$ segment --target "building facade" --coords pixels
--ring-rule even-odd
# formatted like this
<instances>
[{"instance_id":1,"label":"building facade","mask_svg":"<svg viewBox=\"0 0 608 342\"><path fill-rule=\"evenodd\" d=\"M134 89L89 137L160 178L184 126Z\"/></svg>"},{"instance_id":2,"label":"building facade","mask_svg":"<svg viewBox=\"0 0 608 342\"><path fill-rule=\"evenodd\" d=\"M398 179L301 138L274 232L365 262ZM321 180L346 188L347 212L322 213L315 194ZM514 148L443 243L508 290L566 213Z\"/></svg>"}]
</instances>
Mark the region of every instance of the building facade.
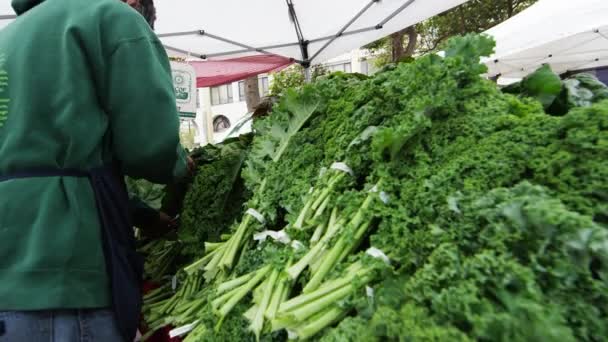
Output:
<instances>
[{"instance_id":1,"label":"building facade","mask_svg":"<svg viewBox=\"0 0 608 342\"><path fill-rule=\"evenodd\" d=\"M192 120L184 119L182 125L182 136L191 136L193 145L200 146L209 143L219 143L229 134L237 122L247 115L247 106L245 100L245 80L229 84L208 88L199 88L199 107L196 119ZM373 57L365 50L357 50L332 59L323 64L330 72L342 71L348 73L359 73L370 75L376 71L373 61ZM258 76L258 84L261 96L263 97L269 94L269 90L272 83L272 74L263 74ZM251 131L251 125L248 123L242 126L241 132Z\"/></svg>"}]
</instances>

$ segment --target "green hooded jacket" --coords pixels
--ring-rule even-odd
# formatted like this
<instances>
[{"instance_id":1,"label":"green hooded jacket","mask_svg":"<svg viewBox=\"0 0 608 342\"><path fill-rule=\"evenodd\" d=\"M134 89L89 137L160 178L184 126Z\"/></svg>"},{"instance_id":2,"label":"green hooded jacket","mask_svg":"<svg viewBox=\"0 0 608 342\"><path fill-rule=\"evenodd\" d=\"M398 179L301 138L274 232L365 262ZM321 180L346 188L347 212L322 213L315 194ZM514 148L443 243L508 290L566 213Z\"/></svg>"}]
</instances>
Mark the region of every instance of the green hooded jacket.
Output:
<instances>
[{"instance_id":1,"label":"green hooded jacket","mask_svg":"<svg viewBox=\"0 0 608 342\"><path fill-rule=\"evenodd\" d=\"M0 176L26 170L43 168L87 170L111 162L120 162L126 175L166 184L187 174L186 154L179 142L179 122L169 62L163 47L146 22L137 12L118 0L13 0L12 5L19 17L0 32ZM31 310L108 307L110 303L109 284L103 256L99 221L92 189L87 178L49 177L0 181L0 310Z\"/></svg>"}]
</instances>

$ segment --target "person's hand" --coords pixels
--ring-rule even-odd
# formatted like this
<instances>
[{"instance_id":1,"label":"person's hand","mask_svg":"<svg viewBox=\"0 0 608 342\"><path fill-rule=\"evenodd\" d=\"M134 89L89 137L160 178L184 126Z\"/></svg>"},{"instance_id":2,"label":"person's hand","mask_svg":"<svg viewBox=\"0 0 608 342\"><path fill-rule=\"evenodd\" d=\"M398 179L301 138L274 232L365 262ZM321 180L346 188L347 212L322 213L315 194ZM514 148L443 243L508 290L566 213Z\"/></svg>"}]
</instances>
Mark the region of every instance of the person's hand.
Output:
<instances>
[{"instance_id":1,"label":"person's hand","mask_svg":"<svg viewBox=\"0 0 608 342\"><path fill-rule=\"evenodd\" d=\"M163 237L168 234L177 230L178 226L178 221L172 218L164 212L158 212L158 218L144 227L141 227L143 233L147 238L156 239Z\"/></svg>"},{"instance_id":2,"label":"person's hand","mask_svg":"<svg viewBox=\"0 0 608 342\"><path fill-rule=\"evenodd\" d=\"M177 220L175 220L165 213L163 212L159 212L159 223L160 227L164 227L169 230L174 230L178 228Z\"/></svg>"},{"instance_id":3,"label":"person's hand","mask_svg":"<svg viewBox=\"0 0 608 342\"><path fill-rule=\"evenodd\" d=\"M193 159L189 156L187 157L187 161L189 173L190 176L194 176L196 172L196 164Z\"/></svg>"}]
</instances>

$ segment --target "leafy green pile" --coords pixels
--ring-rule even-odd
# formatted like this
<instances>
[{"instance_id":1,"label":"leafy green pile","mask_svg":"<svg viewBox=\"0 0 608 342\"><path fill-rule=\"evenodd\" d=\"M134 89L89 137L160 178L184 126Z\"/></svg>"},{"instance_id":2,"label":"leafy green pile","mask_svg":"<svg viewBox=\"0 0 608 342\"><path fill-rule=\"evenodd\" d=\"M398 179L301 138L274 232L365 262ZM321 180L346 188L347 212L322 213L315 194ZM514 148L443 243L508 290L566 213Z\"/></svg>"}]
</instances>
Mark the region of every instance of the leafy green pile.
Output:
<instances>
[{"instance_id":1,"label":"leafy green pile","mask_svg":"<svg viewBox=\"0 0 608 342\"><path fill-rule=\"evenodd\" d=\"M240 218L243 212L243 204L250 198L250 193L245 187L241 174L251 143L251 135L245 135L238 138L229 139L218 145L208 145L196 151L192 155L199 167L197 174L185 195L180 218L181 222L178 236L183 245L182 254L194 257L202 255L205 251L203 245L205 241L219 241L221 233L227 232L236 219Z\"/></svg>"},{"instance_id":2,"label":"leafy green pile","mask_svg":"<svg viewBox=\"0 0 608 342\"><path fill-rule=\"evenodd\" d=\"M549 101L538 102L533 92L521 97L504 93L479 76L487 70L478 60L492 52L493 42L484 36L471 35L450 40L444 57L430 55L387 69L370 79L336 74L283 97L270 116L255 124L257 134L243 174L252 195L245 212L224 242L206 244L207 255L185 269L192 279L206 278L206 286L176 305L191 315L169 315L164 323L181 324L198 322L187 341L284 340L288 337L329 341L441 340L603 341L608 337L608 179L608 100L556 116L545 113ZM271 237L263 242L252 241L267 236Z\"/></svg>"},{"instance_id":3,"label":"leafy green pile","mask_svg":"<svg viewBox=\"0 0 608 342\"><path fill-rule=\"evenodd\" d=\"M541 102L548 113L555 115L563 115L573 108L580 107L588 107L595 103L608 99L608 87L592 75L585 73L577 74L567 79L562 81L558 75L554 73L549 65L544 65L533 73L526 77L520 82L509 85L502 90L506 92L534 98Z\"/></svg>"},{"instance_id":4,"label":"leafy green pile","mask_svg":"<svg viewBox=\"0 0 608 342\"><path fill-rule=\"evenodd\" d=\"M163 199L165 195L165 186L157 184L154 184L143 179L134 179L129 177L125 177L125 182L127 186L130 197L136 197L151 208L158 210L160 210L162 205Z\"/></svg>"}]
</instances>

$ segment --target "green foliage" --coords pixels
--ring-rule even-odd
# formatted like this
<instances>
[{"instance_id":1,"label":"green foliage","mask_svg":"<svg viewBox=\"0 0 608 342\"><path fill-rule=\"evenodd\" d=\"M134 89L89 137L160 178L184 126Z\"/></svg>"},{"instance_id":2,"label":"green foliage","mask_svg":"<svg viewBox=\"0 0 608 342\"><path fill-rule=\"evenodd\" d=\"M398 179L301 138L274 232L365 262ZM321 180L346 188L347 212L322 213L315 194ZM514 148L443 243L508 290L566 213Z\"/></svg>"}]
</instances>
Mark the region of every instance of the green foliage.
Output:
<instances>
[{"instance_id":1,"label":"green foliage","mask_svg":"<svg viewBox=\"0 0 608 342\"><path fill-rule=\"evenodd\" d=\"M608 87L592 75L583 73L575 75L563 81L562 91L556 100L548 110L550 112L557 115L562 115L568 112L571 108L580 107L588 107L595 103L608 99Z\"/></svg>"},{"instance_id":2,"label":"green foliage","mask_svg":"<svg viewBox=\"0 0 608 342\"><path fill-rule=\"evenodd\" d=\"M246 190L240 174L250 147L251 136L241 136L240 138L230 139L219 145L208 145L193 153L198 162L199 168L196 176L185 197L183 209L181 213L181 224L178 233L183 245L182 253L193 256L201 255L204 251L203 245L204 241L218 241L221 234L227 232L229 228L243 213L243 204L250 198L250 192Z\"/></svg>"},{"instance_id":3,"label":"green foliage","mask_svg":"<svg viewBox=\"0 0 608 342\"><path fill-rule=\"evenodd\" d=\"M534 4L537 0L472 0L445 12L433 17L415 26L418 37L415 56L422 55L443 49L450 38L461 35L481 33L509 19ZM392 40L390 36L374 42L365 47L376 54L375 63L379 68L391 63ZM405 39L406 44L410 43Z\"/></svg>"},{"instance_id":4,"label":"green foliage","mask_svg":"<svg viewBox=\"0 0 608 342\"><path fill-rule=\"evenodd\" d=\"M558 75L554 73L549 65L544 65L533 73L524 78L521 82L515 83L503 89L506 93L519 94L534 98L541 102L545 108L549 108L554 102L562 91L562 83Z\"/></svg>"},{"instance_id":5,"label":"green foliage","mask_svg":"<svg viewBox=\"0 0 608 342\"><path fill-rule=\"evenodd\" d=\"M256 124L257 135L248 161L246 181L254 195L247 205L256 208L268 219L264 229L285 230L304 245L300 250L270 242L255 244L250 237L259 226L248 228L236 267L221 281L234 281L265 268L275 271L288 268L313 251L312 232L336 214L338 234L328 237L325 246L291 286L287 303L271 323L295 329L296 333L324 341L579 341L603 341L608 335L608 188L608 100L573 109L561 117L547 114L538 99L502 93L495 85L479 76L486 70L479 62L481 56L490 53L494 44L487 37L469 35L448 42L445 59L433 54L389 68L369 79L336 73L296 92L290 92L275 106L272 114ZM268 293L277 297L267 277L252 293L243 284L246 295L225 316L224 324L212 333L218 317L211 309L199 313L207 333L217 339L248 340L255 338L242 318L250 302L259 307ZM390 258L392 270L384 272L368 272L360 254L371 246L380 249ZM326 189L330 211L311 218L311 206ZM261 338L280 341L286 339L267 326L260 328ZM345 162L352 170L352 176L327 169L335 162ZM296 303L312 293L319 296L301 306ZM332 188L330 180L336 173L344 176ZM365 295L364 286L373 287L373 294ZM219 284L209 284L208 291L213 292ZM240 222L250 222L251 216L244 215Z\"/></svg>"},{"instance_id":6,"label":"green foliage","mask_svg":"<svg viewBox=\"0 0 608 342\"><path fill-rule=\"evenodd\" d=\"M293 65L279 72L273 74L273 79L272 83L270 87L270 92L271 96L280 96L289 89L301 87L305 82L305 76L303 68L299 65Z\"/></svg>"},{"instance_id":7,"label":"green foliage","mask_svg":"<svg viewBox=\"0 0 608 342\"><path fill-rule=\"evenodd\" d=\"M125 180L130 197L137 197L147 205L152 208L158 210L160 209L162 204L163 198L165 194L165 187L166 186L152 183L143 179L133 179L129 177L125 177Z\"/></svg>"},{"instance_id":8,"label":"green foliage","mask_svg":"<svg viewBox=\"0 0 608 342\"><path fill-rule=\"evenodd\" d=\"M305 72L304 68L298 64L291 65L292 66L273 74L273 80L270 89L270 96L281 96L291 89L299 89L306 83ZM320 78L327 75L328 71L321 65L316 65L311 67L311 81L314 82Z\"/></svg>"},{"instance_id":9,"label":"green foliage","mask_svg":"<svg viewBox=\"0 0 608 342\"><path fill-rule=\"evenodd\" d=\"M419 40L418 53L424 53L432 52L443 48L443 46L451 37L473 33L481 33L505 21L534 4L538 0L472 0L446 12L433 17L423 22L416 27L419 34Z\"/></svg>"},{"instance_id":10,"label":"green foliage","mask_svg":"<svg viewBox=\"0 0 608 342\"><path fill-rule=\"evenodd\" d=\"M545 65L526 77L520 82L515 83L503 88L503 92L514 94L525 97L530 97L535 99L542 103L548 114L563 115L567 113L570 109L578 107L588 107L595 103L608 99L608 87L593 76L589 74L578 74L562 81L559 76L552 71L549 65Z\"/></svg>"}]
</instances>

